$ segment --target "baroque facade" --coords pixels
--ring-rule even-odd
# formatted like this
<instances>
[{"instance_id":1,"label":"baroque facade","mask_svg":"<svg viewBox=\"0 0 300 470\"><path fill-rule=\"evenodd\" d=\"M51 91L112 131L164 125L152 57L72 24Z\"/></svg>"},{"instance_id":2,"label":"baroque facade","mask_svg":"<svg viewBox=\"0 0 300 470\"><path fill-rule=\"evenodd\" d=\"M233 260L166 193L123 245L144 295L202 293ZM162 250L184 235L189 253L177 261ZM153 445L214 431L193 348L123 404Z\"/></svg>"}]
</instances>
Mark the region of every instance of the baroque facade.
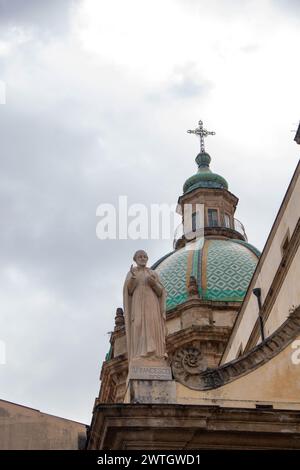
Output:
<instances>
[{"instance_id":1,"label":"baroque facade","mask_svg":"<svg viewBox=\"0 0 300 470\"><path fill-rule=\"evenodd\" d=\"M111 336L111 347L102 366L100 391L95 403L92 422L88 434L87 449L173 449L224 448L247 449L300 448L300 379L300 365L293 357L295 343L300 337L300 289L295 280L299 278L300 261L299 254L300 233L299 229L300 169L298 165L262 254L248 242L243 225L234 218L238 198L230 192L227 181L210 169L211 159L201 142L201 151L196 158L198 172L184 182L183 193L177 202L185 224L185 205L190 204L192 230L177 232L172 251L152 265L166 290L166 346L172 374L172 392L164 393L164 384L158 377L144 377L135 384L135 393L131 393L131 381L128 375L128 365L125 324L122 307L117 309L114 330ZM203 127L202 122L194 132L203 138Z\"/></svg>"}]
</instances>

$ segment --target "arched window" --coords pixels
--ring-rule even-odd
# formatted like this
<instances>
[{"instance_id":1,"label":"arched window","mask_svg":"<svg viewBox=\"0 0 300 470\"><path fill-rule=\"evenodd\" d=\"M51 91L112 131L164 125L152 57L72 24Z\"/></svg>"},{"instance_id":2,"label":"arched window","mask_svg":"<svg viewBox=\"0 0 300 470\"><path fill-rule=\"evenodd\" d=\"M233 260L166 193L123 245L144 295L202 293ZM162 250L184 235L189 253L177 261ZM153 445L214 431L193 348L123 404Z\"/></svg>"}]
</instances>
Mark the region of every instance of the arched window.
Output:
<instances>
[{"instance_id":1,"label":"arched window","mask_svg":"<svg viewBox=\"0 0 300 470\"><path fill-rule=\"evenodd\" d=\"M218 211L215 209L208 209L208 226L211 227L217 226L219 225L218 220Z\"/></svg>"}]
</instances>

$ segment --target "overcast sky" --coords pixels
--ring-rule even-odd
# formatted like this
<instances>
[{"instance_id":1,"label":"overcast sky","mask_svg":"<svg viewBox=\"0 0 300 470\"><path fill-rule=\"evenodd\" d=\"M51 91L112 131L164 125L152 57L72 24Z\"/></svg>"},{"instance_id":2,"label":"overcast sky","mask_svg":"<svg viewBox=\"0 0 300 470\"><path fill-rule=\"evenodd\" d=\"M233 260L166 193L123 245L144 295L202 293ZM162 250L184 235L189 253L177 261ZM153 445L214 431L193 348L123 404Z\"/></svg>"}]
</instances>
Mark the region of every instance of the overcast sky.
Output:
<instances>
[{"instance_id":1,"label":"overcast sky","mask_svg":"<svg viewBox=\"0 0 300 470\"><path fill-rule=\"evenodd\" d=\"M299 148L293 140L300 114L299 97L299 50L300 2L296 0L111 0L5 0L0 0L0 79L6 84L6 104L0 104L0 204L1 218L0 311L1 316L0 339L6 343L7 363L0 366L1 398L36 408L49 413L89 423L94 400L98 393L101 363L109 347L109 333L114 327L115 308L122 305L122 286L135 249L146 248L151 264L172 249L172 240L154 241L101 241L96 238L96 208L101 203L116 203L119 195L127 195L130 203L176 203L185 179L196 171L195 158L199 147L196 138L185 131L195 127L199 119L217 135L207 139L207 150L212 158L211 168L226 178L230 189L240 200L236 215L244 223L250 242L262 249L299 157Z\"/></svg>"}]
</instances>

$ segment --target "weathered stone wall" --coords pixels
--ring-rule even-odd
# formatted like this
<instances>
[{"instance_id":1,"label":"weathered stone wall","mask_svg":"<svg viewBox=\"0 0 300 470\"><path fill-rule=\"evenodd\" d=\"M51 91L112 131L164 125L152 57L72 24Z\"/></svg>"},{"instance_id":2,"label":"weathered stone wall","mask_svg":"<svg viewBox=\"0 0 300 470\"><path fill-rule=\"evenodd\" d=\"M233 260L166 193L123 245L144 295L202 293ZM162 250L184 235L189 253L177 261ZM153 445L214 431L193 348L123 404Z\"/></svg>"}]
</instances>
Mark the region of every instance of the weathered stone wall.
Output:
<instances>
[{"instance_id":1,"label":"weathered stone wall","mask_svg":"<svg viewBox=\"0 0 300 470\"><path fill-rule=\"evenodd\" d=\"M86 425L66 419L46 414L34 409L26 407L2 400L0 400L0 450L75 450L84 448L86 437Z\"/></svg>"}]
</instances>

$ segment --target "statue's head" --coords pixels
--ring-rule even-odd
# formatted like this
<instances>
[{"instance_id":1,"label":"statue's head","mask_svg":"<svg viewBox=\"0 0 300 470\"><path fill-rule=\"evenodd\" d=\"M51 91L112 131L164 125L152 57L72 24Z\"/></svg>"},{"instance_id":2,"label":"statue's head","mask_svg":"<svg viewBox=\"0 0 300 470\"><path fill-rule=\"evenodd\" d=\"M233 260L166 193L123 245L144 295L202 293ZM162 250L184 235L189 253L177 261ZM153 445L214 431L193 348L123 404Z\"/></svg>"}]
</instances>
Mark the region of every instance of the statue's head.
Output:
<instances>
[{"instance_id":1,"label":"statue's head","mask_svg":"<svg viewBox=\"0 0 300 470\"><path fill-rule=\"evenodd\" d=\"M147 253L143 250L138 250L134 255L133 260L136 262L137 266L141 267L145 267L147 263L148 259L148 257Z\"/></svg>"}]
</instances>

